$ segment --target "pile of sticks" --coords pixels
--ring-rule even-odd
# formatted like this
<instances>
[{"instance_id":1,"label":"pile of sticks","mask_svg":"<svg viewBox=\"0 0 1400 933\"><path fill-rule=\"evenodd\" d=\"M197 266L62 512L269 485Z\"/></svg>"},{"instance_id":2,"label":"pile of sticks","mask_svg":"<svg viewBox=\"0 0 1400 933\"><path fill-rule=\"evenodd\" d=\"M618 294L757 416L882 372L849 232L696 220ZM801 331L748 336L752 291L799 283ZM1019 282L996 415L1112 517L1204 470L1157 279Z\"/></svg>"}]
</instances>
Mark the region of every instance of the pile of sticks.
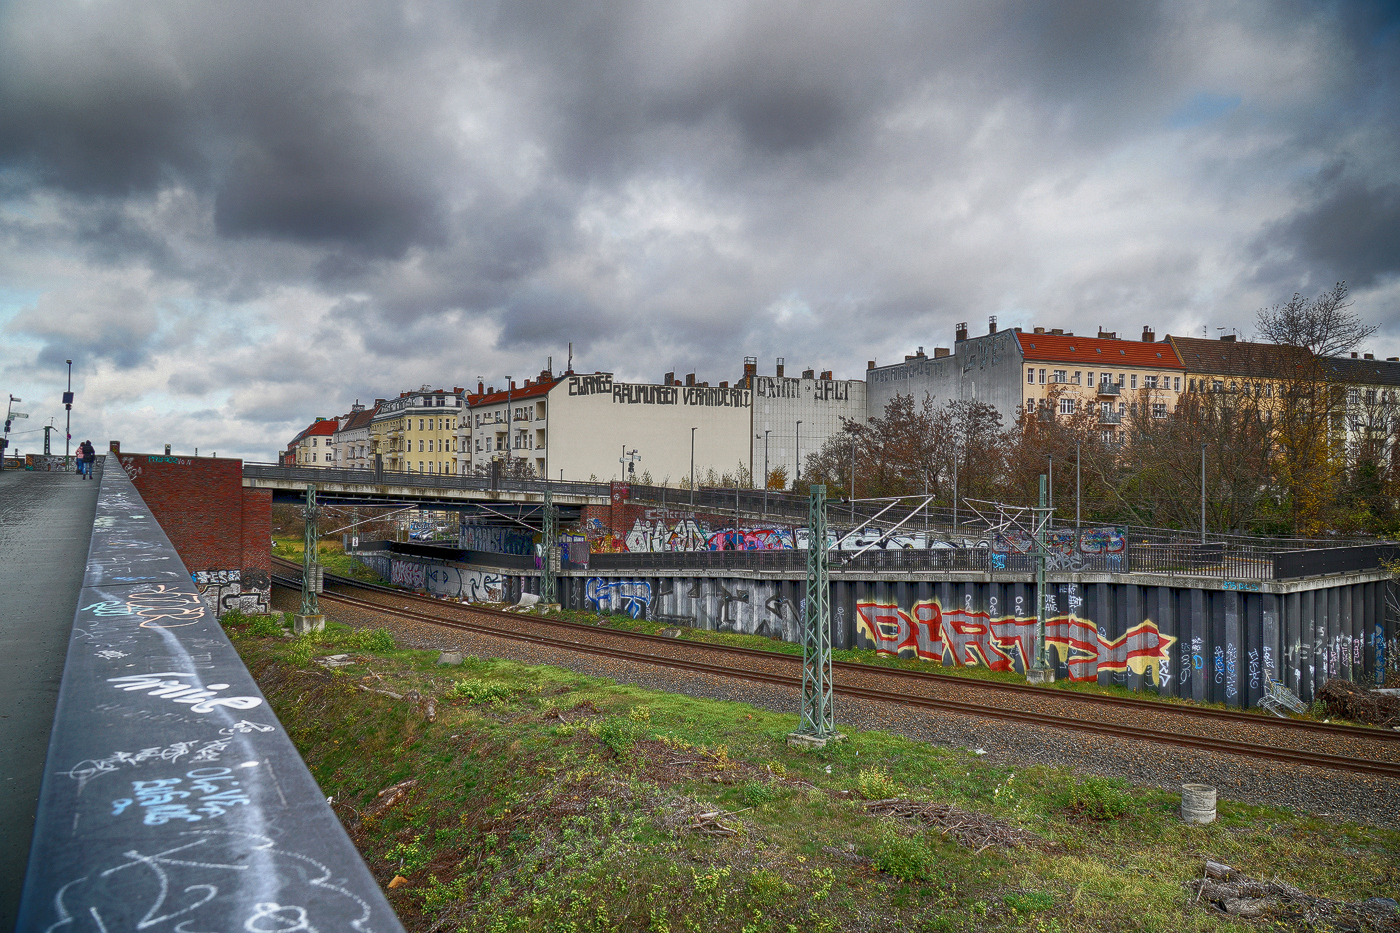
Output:
<instances>
[{"instance_id":1,"label":"pile of sticks","mask_svg":"<svg viewBox=\"0 0 1400 933\"><path fill-rule=\"evenodd\" d=\"M994 817L959 809L951 805L912 801L901 798L886 799L865 803L866 810L874 814L894 816L901 819L919 822L946 835L950 835L961 844L979 853L992 846L1011 848L1024 845L1032 838L1030 833Z\"/></svg>"}]
</instances>

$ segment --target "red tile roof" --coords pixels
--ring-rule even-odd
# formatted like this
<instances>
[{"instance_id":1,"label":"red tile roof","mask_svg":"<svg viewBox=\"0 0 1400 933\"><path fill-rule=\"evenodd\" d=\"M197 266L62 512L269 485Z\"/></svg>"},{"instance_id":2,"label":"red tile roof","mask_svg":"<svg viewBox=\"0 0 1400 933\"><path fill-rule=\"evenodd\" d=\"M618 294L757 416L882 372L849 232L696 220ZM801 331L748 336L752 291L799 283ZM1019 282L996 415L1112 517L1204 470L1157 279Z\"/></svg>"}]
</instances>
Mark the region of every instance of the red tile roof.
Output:
<instances>
[{"instance_id":1,"label":"red tile roof","mask_svg":"<svg viewBox=\"0 0 1400 933\"><path fill-rule=\"evenodd\" d=\"M508 394L505 390L484 394L471 394L467 396L467 406L472 407L505 403L509 397L510 402L545 395L555 385L563 379L562 375L550 381L539 381L527 387L521 386L514 388Z\"/></svg>"},{"instance_id":2,"label":"red tile roof","mask_svg":"<svg viewBox=\"0 0 1400 933\"><path fill-rule=\"evenodd\" d=\"M1166 342L1148 343L1137 341L1091 338L1066 335L1042 334L1019 332L1017 336L1026 360L1111 367L1122 366L1179 370L1184 368L1171 346Z\"/></svg>"}]
</instances>

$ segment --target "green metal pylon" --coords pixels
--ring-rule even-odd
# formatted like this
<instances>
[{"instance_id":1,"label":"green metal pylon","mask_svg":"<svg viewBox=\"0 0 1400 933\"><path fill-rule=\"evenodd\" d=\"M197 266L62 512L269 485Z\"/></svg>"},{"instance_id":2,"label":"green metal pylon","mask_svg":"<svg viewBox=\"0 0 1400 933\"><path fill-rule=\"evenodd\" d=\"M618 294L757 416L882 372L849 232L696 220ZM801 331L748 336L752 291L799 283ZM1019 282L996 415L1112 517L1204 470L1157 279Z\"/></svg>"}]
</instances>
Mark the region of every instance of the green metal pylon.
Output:
<instances>
[{"instance_id":1,"label":"green metal pylon","mask_svg":"<svg viewBox=\"0 0 1400 933\"><path fill-rule=\"evenodd\" d=\"M558 547L557 518L552 503L552 491L546 486L543 501L542 540L543 554L540 595L542 604L556 604L556 575L558 564Z\"/></svg>"},{"instance_id":2,"label":"green metal pylon","mask_svg":"<svg viewBox=\"0 0 1400 933\"><path fill-rule=\"evenodd\" d=\"M1033 683L1046 683L1054 681L1054 670L1048 658L1046 635L1046 538L1045 529L1049 512L1048 501L1047 477L1043 473L1039 478L1039 508L1033 511L1034 519L1036 566L1036 595L1037 621L1035 633L1034 656L1031 670L1027 672L1027 681Z\"/></svg>"},{"instance_id":3,"label":"green metal pylon","mask_svg":"<svg viewBox=\"0 0 1400 933\"><path fill-rule=\"evenodd\" d=\"M809 496L809 534L807 554L807 577L803 637L803 677L799 728L790 737L791 743L821 746L832 740L842 738L834 729L834 707L832 691L831 640L829 601L829 553L827 547L826 490L824 485L812 485Z\"/></svg>"},{"instance_id":4,"label":"green metal pylon","mask_svg":"<svg viewBox=\"0 0 1400 933\"><path fill-rule=\"evenodd\" d=\"M307 484L304 529L304 553L301 600L301 610L296 619L295 630L299 633L319 630L324 627L324 617L320 614L317 595L320 591L321 569L317 558L318 538L317 521L319 514L316 498L316 485Z\"/></svg>"}]
</instances>

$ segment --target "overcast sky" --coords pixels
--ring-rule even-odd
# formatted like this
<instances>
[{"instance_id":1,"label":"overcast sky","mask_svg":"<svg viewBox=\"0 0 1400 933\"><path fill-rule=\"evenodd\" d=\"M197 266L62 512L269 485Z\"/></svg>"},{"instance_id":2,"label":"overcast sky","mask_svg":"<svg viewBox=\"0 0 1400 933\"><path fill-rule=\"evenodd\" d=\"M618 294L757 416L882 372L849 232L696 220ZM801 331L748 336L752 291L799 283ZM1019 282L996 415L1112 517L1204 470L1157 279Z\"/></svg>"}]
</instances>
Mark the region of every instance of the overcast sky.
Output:
<instances>
[{"instance_id":1,"label":"overcast sky","mask_svg":"<svg viewBox=\"0 0 1400 933\"><path fill-rule=\"evenodd\" d=\"M982 334L992 313L1001 324L1201 335L1252 330L1257 309L1347 280L1378 355L1400 355L1400 23L1394 4L865 2L618 3L88 0L0 0L0 390L22 397L30 431L61 412L65 359L73 359L75 440L267 460L311 419L421 385L466 386L563 369L571 340L575 368L643 381L693 371L712 384L739 376L745 355L854 377L919 347L950 346L957 321ZM40 447L38 433L14 437L22 452Z\"/></svg>"}]
</instances>

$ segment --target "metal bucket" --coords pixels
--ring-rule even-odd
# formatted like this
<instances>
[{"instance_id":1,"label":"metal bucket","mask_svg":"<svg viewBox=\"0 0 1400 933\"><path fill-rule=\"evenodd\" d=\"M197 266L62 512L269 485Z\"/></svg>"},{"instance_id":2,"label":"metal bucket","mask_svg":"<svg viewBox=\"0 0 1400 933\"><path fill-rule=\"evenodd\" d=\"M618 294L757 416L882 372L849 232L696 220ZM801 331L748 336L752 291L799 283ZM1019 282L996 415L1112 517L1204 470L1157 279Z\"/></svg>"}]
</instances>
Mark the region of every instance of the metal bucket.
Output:
<instances>
[{"instance_id":1,"label":"metal bucket","mask_svg":"<svg viewBox=\"0 0 1400 933\"><path fill-rule=\"evenodd\" d=\"M1212 823L1216 818L1216 802L1217 792L1214 786L1199 784L1183 784L1181 790L1181 817L1184 822L1202 825Z\"/></svg>"}]
</instances>

